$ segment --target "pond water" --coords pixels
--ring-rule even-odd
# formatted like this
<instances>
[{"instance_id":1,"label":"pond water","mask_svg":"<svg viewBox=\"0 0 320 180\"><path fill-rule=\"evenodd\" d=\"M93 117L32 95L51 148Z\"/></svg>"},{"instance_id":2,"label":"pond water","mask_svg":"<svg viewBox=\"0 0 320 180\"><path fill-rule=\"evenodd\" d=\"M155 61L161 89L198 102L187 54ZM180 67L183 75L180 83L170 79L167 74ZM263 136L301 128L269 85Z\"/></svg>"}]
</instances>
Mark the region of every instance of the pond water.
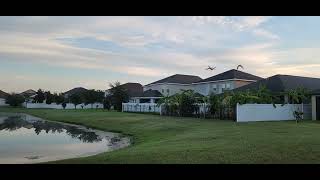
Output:
<instances>
[{"instance_id":1,"label":"pond water","mask_svg":"<svg viewBox=\"0 0 320 180\"><path fill-rule=\"evenodd\" d=\"M0 113L0 164L11 164L34 163L44 162L56 160L94 155L103 152L110 151L126 147L130 144L129 138L117 133L106 132L92 129L81 126L49 121L44 120L30 115L18 113Z\"/></svg>"}]
</instances>

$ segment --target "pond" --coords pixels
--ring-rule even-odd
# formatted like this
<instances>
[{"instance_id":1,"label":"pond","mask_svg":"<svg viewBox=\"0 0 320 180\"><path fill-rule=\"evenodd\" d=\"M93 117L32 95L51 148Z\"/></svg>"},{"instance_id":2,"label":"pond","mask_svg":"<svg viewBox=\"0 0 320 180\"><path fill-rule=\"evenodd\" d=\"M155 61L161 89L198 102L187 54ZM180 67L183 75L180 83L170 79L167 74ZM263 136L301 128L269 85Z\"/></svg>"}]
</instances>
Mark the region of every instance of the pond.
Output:
<instances>
[{"instance_id":1,"label":"pond","mask_svg":"<svg viewBox=\"0 0 320 180\"><path fill-rule=\"evenodd\" d=\"M34 163L44 162L63 159L89 156L126 147L131 144L129 137L125 137L117 133L106 132L92 129L81 126L44 120L27 114L17 113L4 113L0 112L0 164L11 164Z\"/></svg>"}]
</instances>

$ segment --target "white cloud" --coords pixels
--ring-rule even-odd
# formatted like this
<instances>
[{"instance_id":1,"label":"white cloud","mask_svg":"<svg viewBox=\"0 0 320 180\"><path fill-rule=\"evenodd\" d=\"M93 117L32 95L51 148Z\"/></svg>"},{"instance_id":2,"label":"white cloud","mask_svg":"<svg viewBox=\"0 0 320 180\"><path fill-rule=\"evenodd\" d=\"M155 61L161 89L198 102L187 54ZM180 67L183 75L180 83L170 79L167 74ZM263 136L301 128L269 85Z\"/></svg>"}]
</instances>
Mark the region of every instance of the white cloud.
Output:
<instances>
[{"instance_id":1,"label":"white cloud","mask_svg":"<svg viewBox=\"0 0 320 180\"><path fill-rule=\"evenodd\" d=\"M231 68L236 68L237 64L242 64L247 72L265 77L273 74L282 72L301 75L320 75L315 67L319 67L320 50L316 48L302 48L286 50L278 50L274 49L280 37L264 28L264 25L271 17L180 17L166 18L159 20L153 20L143 17L58 17L9 17L0 17L0 62L9 62L40 64L56 68L83 69L93 70L105 73L105 77L96 77L99 80L66 78L61 86L65 89L73 86L88 85L98 89L104 87L108 82L112 82L118 79L122 81L137 81L141 83L148 83L169 75L177 73L198 75L204 78ZM110 50L97 50L90 47L80 48L71 43L69 44L57 39L62 38L69 38L74 39L88 37L96 40L109 41L133 51L114 52ZM41 79L16 72L15 77L10 81L2 82L11 87L19 86L19 81L25 88L29 85L34 87L43 85L54 88L50 83L46 83L46 79L54 82L54 77L45 76ZM242 42L236 46L228 47L230 40L240 39L242 34L249 32L258 37L264 37L261 41ZM207 65L217 66L217 70L213 72L205 71ZM164 47L155 50L147 46L154 43ZM113 74L112 78L108 78L108 74ZM22 79L28 77L32 79Z\"/></svg>"}]
</instances>

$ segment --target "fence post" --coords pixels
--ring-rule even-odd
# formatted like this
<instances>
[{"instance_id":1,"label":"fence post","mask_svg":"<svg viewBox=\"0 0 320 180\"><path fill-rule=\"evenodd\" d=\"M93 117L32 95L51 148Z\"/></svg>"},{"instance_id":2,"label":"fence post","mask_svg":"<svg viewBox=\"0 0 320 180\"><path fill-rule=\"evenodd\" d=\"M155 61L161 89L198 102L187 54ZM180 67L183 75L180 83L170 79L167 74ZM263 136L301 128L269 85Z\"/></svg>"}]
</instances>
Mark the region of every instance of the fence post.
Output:
<instances>
[{"instance_id":1,"label":"fence post","mask_svg":"<svg viewBox=\"0 0 320 180\"><path fill-rule=\"evenodd\" d=\"M303 103L301 104L302 106L302 121L304 118L304 110Z\"/></svg>"}]
</instances>

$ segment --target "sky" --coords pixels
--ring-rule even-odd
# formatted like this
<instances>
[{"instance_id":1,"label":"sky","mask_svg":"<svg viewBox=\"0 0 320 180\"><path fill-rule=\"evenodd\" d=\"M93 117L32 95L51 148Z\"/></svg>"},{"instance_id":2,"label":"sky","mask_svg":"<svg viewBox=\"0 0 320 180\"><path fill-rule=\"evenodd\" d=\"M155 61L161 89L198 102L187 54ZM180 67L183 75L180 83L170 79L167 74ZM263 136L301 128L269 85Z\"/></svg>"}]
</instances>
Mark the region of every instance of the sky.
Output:
<instances>
[{"instance_id":1,"label":"sky","mask_svg":"<svg viewBox=\"0 0 320 180\"><path fill-rule=\"evenodd\" d=\"M109 83L117 81L122 83L131 82L137 82L144 85L174 74L181 74L198 75L203 79L231 69L235 69L240 64L244 67L243 71L266 78L276 74L283 74L314 77L320 78L320 17L309 17L282 16L278 17L260 16L162 16L153 17L133 16L112 16L90 17L82 16L74 17L52 16L48 17L40 16L34 17L30 16L26 17L2 16L0 20L0 90L8 92L21 92L28 89L42 89L54 92L63 92L75 87L104 90L109 88ZM215 71L204 70L208 65L217 67Z\"/></svg>"}]
</instances>

